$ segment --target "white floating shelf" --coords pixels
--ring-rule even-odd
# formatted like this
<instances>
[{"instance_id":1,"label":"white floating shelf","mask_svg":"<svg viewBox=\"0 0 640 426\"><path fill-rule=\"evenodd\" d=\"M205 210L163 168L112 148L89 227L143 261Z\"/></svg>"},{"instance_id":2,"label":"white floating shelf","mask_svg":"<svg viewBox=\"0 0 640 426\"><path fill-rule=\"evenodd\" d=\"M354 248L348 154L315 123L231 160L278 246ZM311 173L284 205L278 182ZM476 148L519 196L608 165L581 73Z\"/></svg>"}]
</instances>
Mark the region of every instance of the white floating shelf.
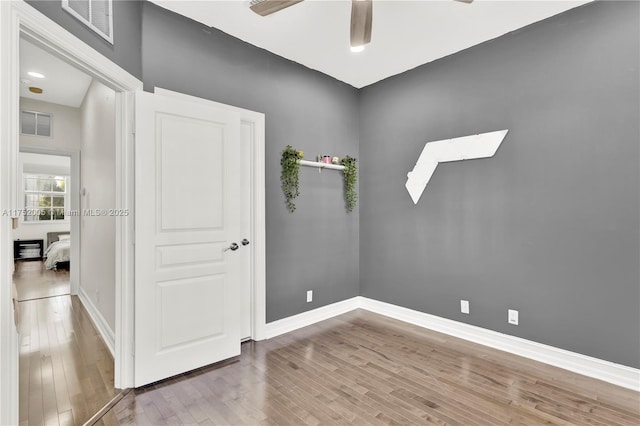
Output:
<instances>
[{"instance_id":1,"label":"white floating shelf","mask_svg":"<svg viewBox=\"0 0 640 426\"><path fill-rule=\"evenodd\" d=\"M337 170L344 170L345 166L341 165L329 164L320 162L316 162L304 160L298 160L298 163L303 166L316 167L314 168L324 169L322 168Z\"/></svg>"}]
</instances>

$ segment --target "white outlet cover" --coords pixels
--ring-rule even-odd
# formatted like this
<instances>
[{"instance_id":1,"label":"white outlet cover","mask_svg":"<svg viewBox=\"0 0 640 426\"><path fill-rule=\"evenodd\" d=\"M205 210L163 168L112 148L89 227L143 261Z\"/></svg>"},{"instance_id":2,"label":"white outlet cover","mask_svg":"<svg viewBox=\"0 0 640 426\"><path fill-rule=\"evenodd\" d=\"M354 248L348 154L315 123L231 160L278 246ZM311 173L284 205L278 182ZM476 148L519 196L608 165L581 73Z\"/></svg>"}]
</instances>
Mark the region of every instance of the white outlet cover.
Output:
<instances>
[{"instance_id":1,"label":"white outlet cover","mask_svg":"<svg viewBox=\"0 0 640 426\"><path fill-rule=\"evenodd\" d=\"M461 300L460 302L461 312L465 314L469 314L469 301L465 300Z\"/></svg>"},{"instance_id":2,"label":"white outlet cover","mask_svg":"<svg viewBox=\"0 0 640 426\"><path fill-rule=\"evenodd\" d=\"M519 323L519 312L516 310L510 310L512 309L508 310L508 322L513 325L518 325Z\"/></svg>"},{"instance_id":3,"label":"white outlet cover","mask_svg":"<svg viewBox=\"0 0 640 426\"><path fill-rule=\"evenodd\" d=\"M307 303L312 302L313 298L313 292L314 291L311 290L307 291L306 299Z\"/></svg>"}]
</instances>

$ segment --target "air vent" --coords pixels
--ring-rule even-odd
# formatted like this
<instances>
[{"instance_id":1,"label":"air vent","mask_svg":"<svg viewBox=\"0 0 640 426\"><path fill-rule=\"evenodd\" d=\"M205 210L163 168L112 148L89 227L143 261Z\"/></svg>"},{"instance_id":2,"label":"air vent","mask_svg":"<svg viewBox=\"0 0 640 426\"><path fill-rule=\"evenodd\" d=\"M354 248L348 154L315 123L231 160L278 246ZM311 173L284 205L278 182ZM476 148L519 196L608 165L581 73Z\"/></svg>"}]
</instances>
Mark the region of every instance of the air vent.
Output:
<instances>
[{"instance_id":1,"label":"air vent","mask_svg":"<svg viewBox=\"0 0 640 426\"><path fill-rule=\"evenodd\" d=\"M82 22L113 45L113 37L112 30L113 26L112 11L112 0L62 0L62 8L69 13Z\"/></svg>"},{"instance_id":2,"label":"air vent","mask_svg":"<svg viewBox=\"0 0 640 426\"><path fill-rule=\"evenodd\" d=\"M39 136L50 137L52 136L51 127L52 121L51 114L31 111L21 111L21 131L23 134Z\"/></svg>"}]
</instances>

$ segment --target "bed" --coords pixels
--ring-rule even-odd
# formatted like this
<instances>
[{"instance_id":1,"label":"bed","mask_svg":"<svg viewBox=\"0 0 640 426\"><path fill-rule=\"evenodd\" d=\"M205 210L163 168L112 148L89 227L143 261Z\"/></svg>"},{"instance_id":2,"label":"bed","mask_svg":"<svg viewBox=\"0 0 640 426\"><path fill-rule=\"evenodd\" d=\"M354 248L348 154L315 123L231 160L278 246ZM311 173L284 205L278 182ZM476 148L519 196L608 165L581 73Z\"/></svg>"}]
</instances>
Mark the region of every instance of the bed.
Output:
<instances>
[{"instance_id":1,"label":"bed","mask_svg":"<svg viewBox=\"0 0 640 426\"><path fill-rule=\"evenodd\" d=\"M44 264L46 269L69 269L70 265L70 233L68 232L51 232L47 233L47 247L44 253Z\"/></svg>"}]
</instances>

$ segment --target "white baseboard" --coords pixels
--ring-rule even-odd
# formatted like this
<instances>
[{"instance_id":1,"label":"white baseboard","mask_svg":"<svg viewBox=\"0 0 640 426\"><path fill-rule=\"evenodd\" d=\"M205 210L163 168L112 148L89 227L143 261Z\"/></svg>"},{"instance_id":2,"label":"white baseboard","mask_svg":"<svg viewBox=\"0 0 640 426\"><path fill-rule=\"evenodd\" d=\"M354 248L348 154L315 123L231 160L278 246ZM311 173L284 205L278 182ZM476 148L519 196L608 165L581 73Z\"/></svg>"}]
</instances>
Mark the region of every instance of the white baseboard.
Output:
<instances>
[{"instance_id":1,"label":"white baseboard","mask_svg":"<svg viewBox=\"0 0 640 426\"><path fill-rule=\"evenodd\" d=\"M349 299L331 304L266 324L265 329L265 338L269 339L313 324L348 312L359 308L359 297L354 297Z\"/></svg>"},{"instance_id":2,"label":"white baseboard","mask_svg":"<svg viewBox=\"0 0 640 426\"><path fill-rule=\"evenodd\" d=\"M640 370L626 366L528 340L432 315L387 303L360 297L360 307L366 310L456 337L538 361L590 377L598 379L636 391L640 391Z\"/></svg>"},{"instance_id":3,"label":"white baseboard","mask_svg":"<svg viewBox=\"0 0 640 426\"><path fill-rule=\"evenodd\" d=\"M108 349L113 357L115 358L115 334L106 321L98 309L93 303L81 286L78 296L88 313L94 325L98 331Z\"/></svg>"},{"instance_id":4,"label":"white baseboard","mask_svg":"<svg viewBox=\"0 0 640 426\"><path fill-rule=\"evenodd\" d=\"M266 338L269 339L359 308L422 327L548 364L586 376L601 380L640 392L640 370L626 366L543 344L452 320L359 296L266 324Z\"/></svg>"}]
</instances>

